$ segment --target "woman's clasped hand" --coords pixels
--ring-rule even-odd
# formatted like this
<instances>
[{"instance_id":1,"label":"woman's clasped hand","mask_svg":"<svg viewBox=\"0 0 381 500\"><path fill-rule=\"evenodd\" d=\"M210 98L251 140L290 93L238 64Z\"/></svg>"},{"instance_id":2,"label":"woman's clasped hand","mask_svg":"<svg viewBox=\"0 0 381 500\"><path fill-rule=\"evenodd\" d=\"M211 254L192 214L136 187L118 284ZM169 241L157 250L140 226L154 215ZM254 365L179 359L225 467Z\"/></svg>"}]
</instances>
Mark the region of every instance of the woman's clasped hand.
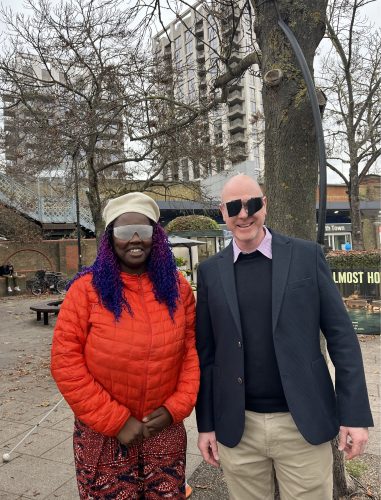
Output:
<instances>
[{"instance_id":1,"label":"woman's clasped hand","mask_svg":"<svg viewBox=\"0 0 381 500\"><path fill-rule=\"evenodd\" d=\"M133 444L142 440L142 439L151 437L158 433L166 427L168 427L173 421L172 417L168 410L164 407L160 407L149 415L143 418L142 422L132 416L128 419L120 431L117 436L118 440L124 445Z\"/></svg>"}]
</instances>

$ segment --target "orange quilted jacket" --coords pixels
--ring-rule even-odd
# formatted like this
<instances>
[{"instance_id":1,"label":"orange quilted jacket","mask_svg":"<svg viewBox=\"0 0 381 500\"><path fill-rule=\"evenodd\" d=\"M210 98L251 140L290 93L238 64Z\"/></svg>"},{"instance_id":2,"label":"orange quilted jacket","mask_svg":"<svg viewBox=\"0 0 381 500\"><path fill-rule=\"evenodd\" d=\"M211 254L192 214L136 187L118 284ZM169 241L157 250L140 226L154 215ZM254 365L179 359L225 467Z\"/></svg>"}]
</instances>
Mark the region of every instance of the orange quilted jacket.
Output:
<instances>
[{"instance_id":1,"label":"orange quilted jacket","mask_svg":"<svg viewBox=\"0 0 381 500\"><path fill-rule=\"evenodd\" d=\"M82 277L73 283L64 300L57 320L52 344L51 370L58 387L77 417L94 430L109 436L116 436L130 415L140 420L160 406L165 406L171 414L174 422L180 422L190 414L195 404L199 385L199 367L195 344L194 322L195 318L194 296L190 286L184 277L180 275L180 289L181 299L172 322L166 306L157 302L148 275L130 275L122 273L126 296L133 310L133 318L124 310L119 321L115 321L113 314L102 306L91 282L91 274Z\"/></svg>"}]
</instances>

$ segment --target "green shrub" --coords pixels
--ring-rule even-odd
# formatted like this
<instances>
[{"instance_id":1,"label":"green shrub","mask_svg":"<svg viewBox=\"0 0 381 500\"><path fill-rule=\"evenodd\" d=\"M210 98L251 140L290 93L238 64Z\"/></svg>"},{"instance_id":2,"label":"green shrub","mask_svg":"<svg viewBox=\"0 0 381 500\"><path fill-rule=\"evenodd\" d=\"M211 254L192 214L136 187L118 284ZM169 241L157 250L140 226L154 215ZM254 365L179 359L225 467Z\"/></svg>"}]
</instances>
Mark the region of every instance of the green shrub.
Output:
<instances>
[{"instance_id":1,"label":"green shrub","mask_svg":"<svg viewBox=\"0 0 381 500\"><path fill-rule=\"evenodd\" d=\"M367 465L360 461L361 460L354 459L353 460L347 461L345 463L345 467L348 473L348 474L357 479L359 479L367 469Z\"/></svg>"},{"instance_id":2,"label":"green shrub","mask_svg":"<svg viewBox=\"0 0 381 500\"><path fill-rule=\"evenodd\" d=\"M379 269L381 264L381 253L379 250L361 251L354 250L350 251L332 251L328 253L326 257L329 265L332 269L343 269L347 270L354 269Z\"/></svg>"},{"instance_id":3,"label":"green shrub","mask_svg":"<svg viewBox=\"0 0 381 500\"><path fill-rule=\"evenodd\" d=\"M210 230L219 229L218 223L209 217L200 215L190 215L188 216L181 216L176 218L169 222L165 228L168 233L179 231L191 231Z\"/></svg>"},{"instance_id":4,"label":"green shrub","mask_svg":"<svg viewBox=\"0 0 381 500\"><path fill-rule=\"evenodd\" d=\"M177 267L181 267L187 265L187 261L184 257L178 256L180 257L175 257L176 265Z\"/></svg>"}]
</instances>

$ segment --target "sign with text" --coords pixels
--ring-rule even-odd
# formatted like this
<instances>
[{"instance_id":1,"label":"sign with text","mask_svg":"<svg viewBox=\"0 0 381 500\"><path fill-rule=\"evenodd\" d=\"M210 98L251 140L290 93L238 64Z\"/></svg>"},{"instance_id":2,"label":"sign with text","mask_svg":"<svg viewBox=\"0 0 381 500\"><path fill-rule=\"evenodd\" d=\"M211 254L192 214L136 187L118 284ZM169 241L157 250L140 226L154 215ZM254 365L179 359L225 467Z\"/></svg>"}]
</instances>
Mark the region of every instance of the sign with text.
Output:
<instances>
[{"instance_id":1,"label":"sign with text","mask_svg":"<svg viewBox=\"0 0 381 500\"><path fill-rule=\"evenodd\" d=\"M353 270L332 269L332 276L339 289L348 312L351 318L355 331L360 334L380 334L380 326L381 296L380 289L381 277L380 272L373 269Z\"/></svg>"}]
</instances>

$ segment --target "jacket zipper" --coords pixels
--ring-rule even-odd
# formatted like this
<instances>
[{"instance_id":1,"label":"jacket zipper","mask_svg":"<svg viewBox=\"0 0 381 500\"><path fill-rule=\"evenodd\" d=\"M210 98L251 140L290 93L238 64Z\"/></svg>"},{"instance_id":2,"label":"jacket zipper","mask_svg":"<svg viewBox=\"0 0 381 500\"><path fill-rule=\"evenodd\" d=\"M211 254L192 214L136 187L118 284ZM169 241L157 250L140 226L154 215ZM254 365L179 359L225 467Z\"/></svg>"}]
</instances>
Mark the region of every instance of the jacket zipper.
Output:
<instances>
[{"instance_id":1,"label":"jacket zipper","mask_svg":"<svg viewBox=\"0 0 381 500\"><path fill-rule=\"evenodd\" d=\"M138 277L139 289L139 293L142 306L146 316L150 331L149 354L148 352L147 367L149 364L152 345L152 331L151 324L144 297L144 292L142 284L142 280L140 276ZM143 415L143 411L145 404L146 399L147 377L148 379L147 368L144 372L144 381L143 386L142 397L139 414L143 417L147 415Z\"/></svg>"}]
</instances>

